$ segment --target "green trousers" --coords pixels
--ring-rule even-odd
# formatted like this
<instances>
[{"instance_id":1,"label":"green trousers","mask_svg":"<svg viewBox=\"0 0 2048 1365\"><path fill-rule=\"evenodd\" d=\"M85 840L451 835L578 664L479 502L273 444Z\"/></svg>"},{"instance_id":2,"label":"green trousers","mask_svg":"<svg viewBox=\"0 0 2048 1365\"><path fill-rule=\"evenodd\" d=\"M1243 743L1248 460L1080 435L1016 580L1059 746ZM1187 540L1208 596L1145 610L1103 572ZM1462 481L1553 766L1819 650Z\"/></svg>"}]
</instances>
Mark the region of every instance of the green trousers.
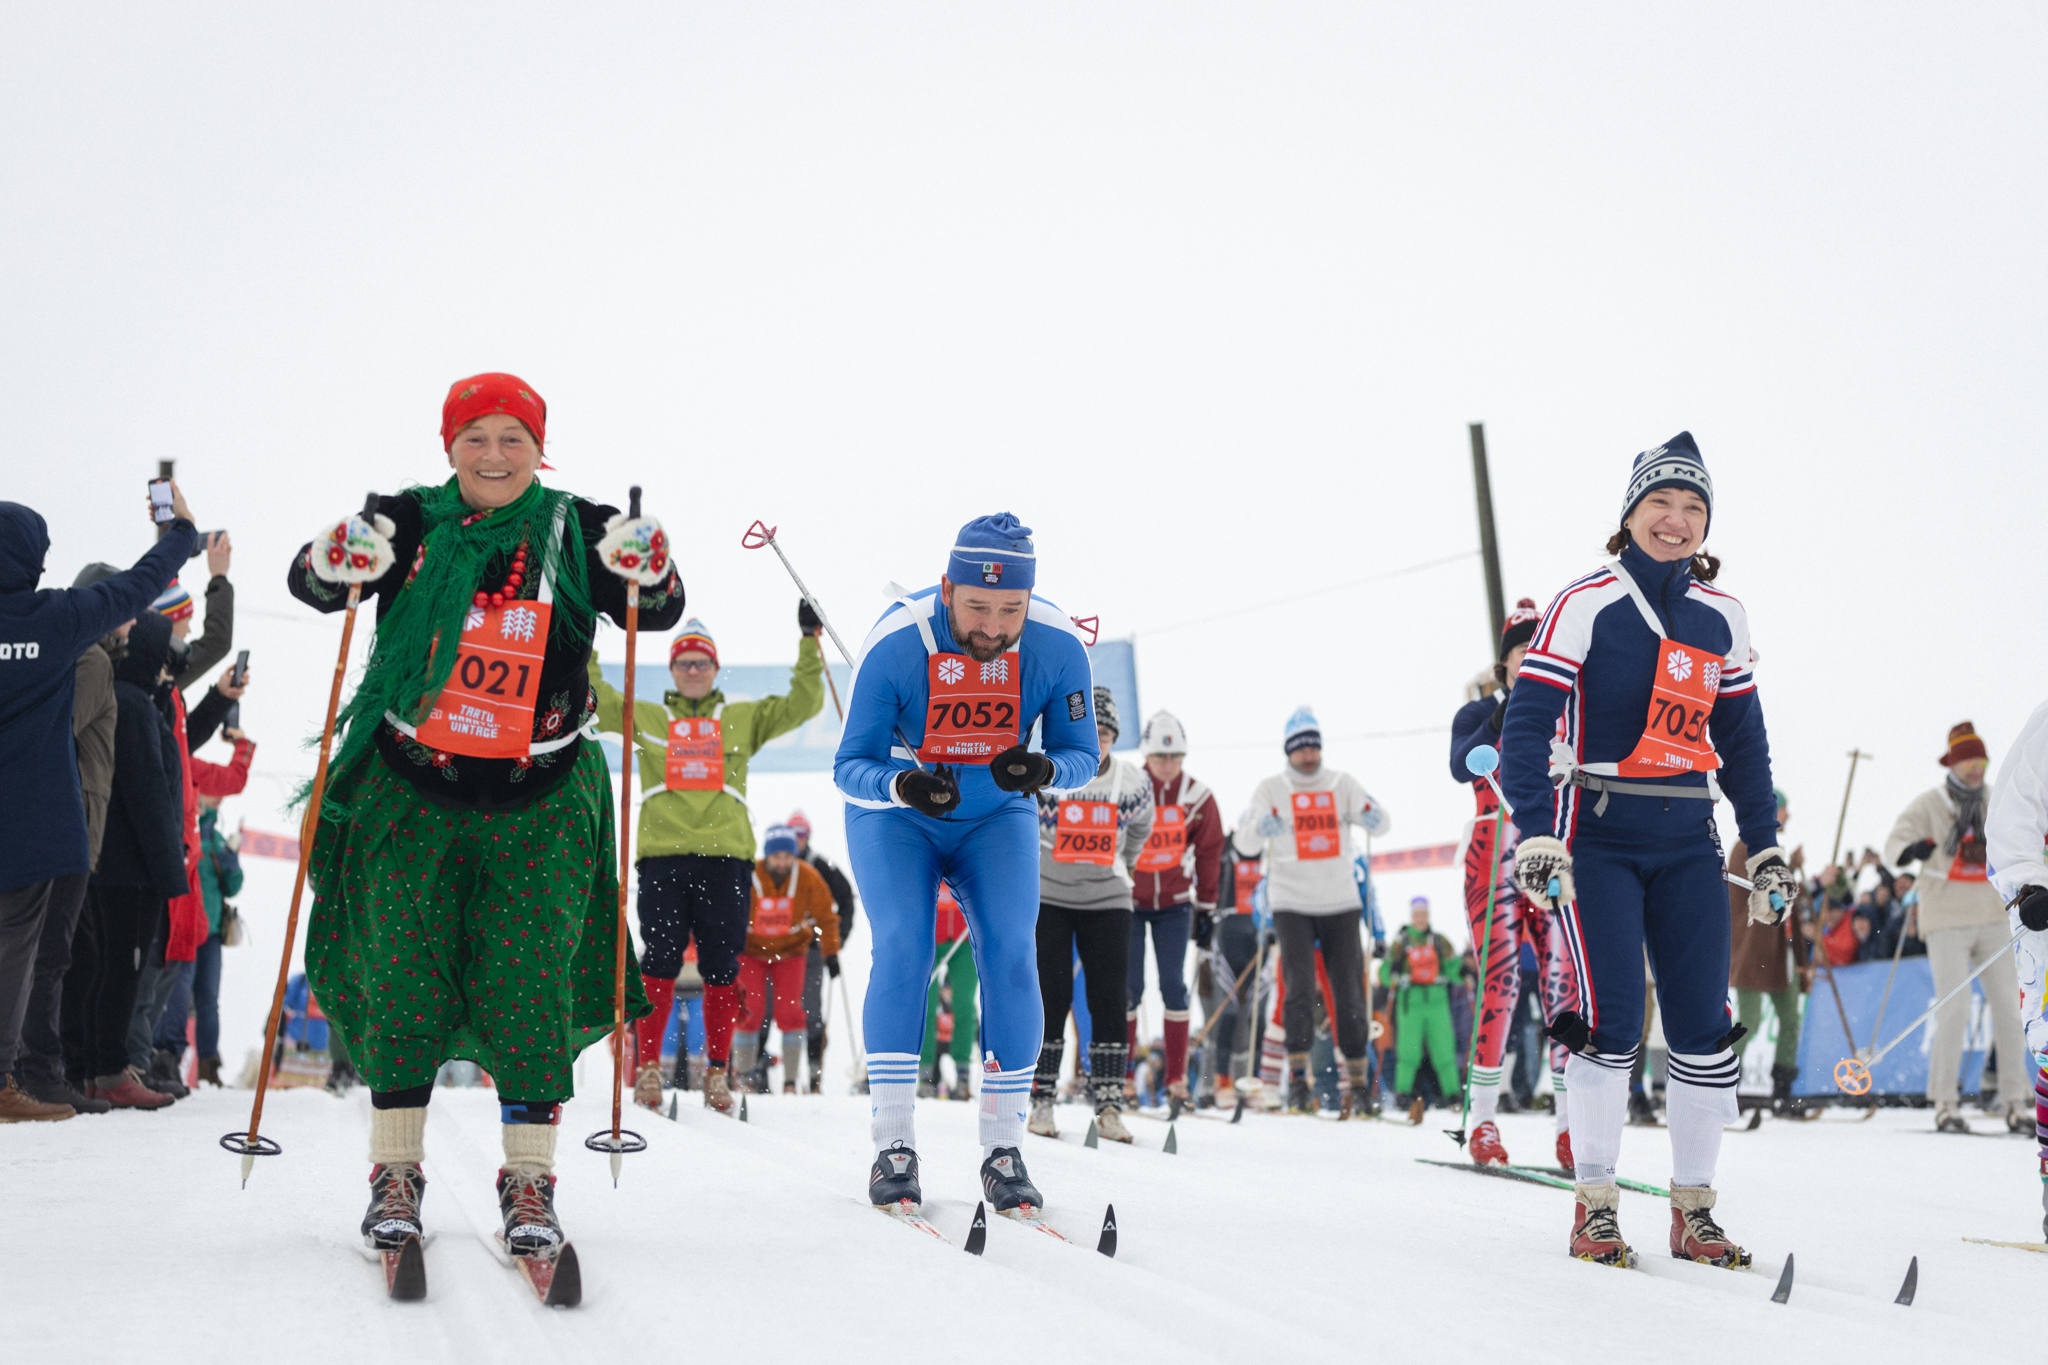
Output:
<instances>
[{"instance_id":1,"label":"green trousers","mask_svg":"<svg viewBox=\"0 0 2048 1365\"><path fill-rule=\"evenodd\" d=\"M1774 1066L1796 1069L1801 1027L1801 994L1795 986L1770 992L1746 989L1737 989L1738 1020L1748 1031L1736 1046L1737 1057L1741 1057L1758 1033L1762 1015L1762 1000L1768 995L1776 1022Z\"/></svg>"},{"instance_id":2,"label":"green trousers","mask_svg":"<svg viewBox=\"0 0 2048 1365\"><path fill-rule=\"evenodd\" d=\"M1397 989L1395 1026L1396 1062L1395 1092L1411 1095L1426 1045L1443 1096L1449 1099L1459 1097L1456 1049L1448 986L1441 984L1404 986Z\"/></svg>"},{"instance_id":3,"label":"green trousers","mask_svg":"<svg viewBox=\"0 0 2048 1365\"><path fill-rule=\"evenodd\" d=\"M941 973L951 988L953 1023L950 1051L960 1075L968 1075L974 1063L977 1029L976 993L978 981L970 943L961 943ZM935 1064L938 1053L937 1022L941 998L941 982L936 976L930 985L922 1054L922 1069L928 1073ZM942 958L951 945L939 949Z\"/></svg>"}]
</instances>

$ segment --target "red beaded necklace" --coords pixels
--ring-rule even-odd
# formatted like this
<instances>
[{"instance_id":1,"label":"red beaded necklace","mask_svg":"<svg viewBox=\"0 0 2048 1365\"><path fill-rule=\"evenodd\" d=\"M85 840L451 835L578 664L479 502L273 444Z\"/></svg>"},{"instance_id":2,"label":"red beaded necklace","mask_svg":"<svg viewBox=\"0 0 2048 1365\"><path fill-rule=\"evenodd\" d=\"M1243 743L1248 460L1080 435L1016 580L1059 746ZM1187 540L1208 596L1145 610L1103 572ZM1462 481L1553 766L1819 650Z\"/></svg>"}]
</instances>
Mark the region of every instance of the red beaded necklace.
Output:
<instances>
[{"instance_id":1,"label":"red beaded necklace","mask_svg":"<svg viewBox=\"0 0 2048 1365\"><path fill-rule=\"evenodd\" d=\"M528 549L527 541L522 540L513 557L509 573L501 590L496 592L477 591L472 601L476 607L500 607L508 600L517 600L518 590L524 579Z\"/></svg>"}]
</instances>

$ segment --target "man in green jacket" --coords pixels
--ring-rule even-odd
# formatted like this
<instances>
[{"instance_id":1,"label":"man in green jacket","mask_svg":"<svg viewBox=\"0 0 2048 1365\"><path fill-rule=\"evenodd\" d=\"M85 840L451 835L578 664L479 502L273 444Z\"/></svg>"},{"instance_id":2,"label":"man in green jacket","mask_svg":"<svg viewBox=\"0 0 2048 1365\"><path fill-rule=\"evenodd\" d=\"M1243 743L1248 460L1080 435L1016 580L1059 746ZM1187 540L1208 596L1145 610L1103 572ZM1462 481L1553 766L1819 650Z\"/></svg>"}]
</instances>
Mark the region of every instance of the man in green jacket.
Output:
<instances>
[{"instance_id":1,"label":"man in green jacket","mask_svg":"<svg viewBox=\"0 0 2048 1365\"><path fill-rule=\"evenodd\" d=\"M1388 948L1382 971L1382 983L1395 988L1396 1102L1408 1097L1410 1123L1421 1123L1426 1106L1422 1096L1412 1094L1426 1044L1444 1100L1455 1103L1460 1096L1455 1039L1448 989L1463 967L1447 939L1431 929L1429 899L1418 895L1411 902L1411 924L1400 931Z\"/></svg>"},{"instance_id":2,"label":"man in green jacket","mask_svg":"<svg viewBox=\"0 0 2048 1365\"><path fill-rule=\"evenodd\" d=\"M749 922L755 836L746 803L748 762L775 737L797 729L819 712L823 702L821 624L805 602L798 611L802 639L788 695L729 703L717 686L719 663L715 642L700 620L690 619L670 647L670 671L675 684L660 707L636 702L635 722L640 779L649 795L641 809L636 839L643 978L653 1012L636 1027L638 1063L633 1098L644 1107L658 1108L662 1102L661 1047L686 946L695 935L698 966L705 983L706 1064L703 1085L706 1106L728 1113L734 1108L727 1075L732 1033L738 1010L736 979ZM594 654L588 672L598 698L598 727L614 733L623 732L623 696L601 678Z\"/></svg>"}]
</instances>

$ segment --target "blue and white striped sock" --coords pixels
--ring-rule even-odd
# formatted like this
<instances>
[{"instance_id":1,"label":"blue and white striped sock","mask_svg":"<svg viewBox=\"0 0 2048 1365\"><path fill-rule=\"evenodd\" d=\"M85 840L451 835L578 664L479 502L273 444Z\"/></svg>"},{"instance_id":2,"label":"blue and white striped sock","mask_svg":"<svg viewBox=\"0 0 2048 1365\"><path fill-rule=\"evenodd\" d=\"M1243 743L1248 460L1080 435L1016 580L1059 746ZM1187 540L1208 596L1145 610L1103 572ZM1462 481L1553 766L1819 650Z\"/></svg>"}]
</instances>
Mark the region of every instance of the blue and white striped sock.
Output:
<instances>
[{"instance_id":1,"label":"blue and white striped sock","mask_svg":"<svg viewBox=\"0 0 2048 1365\"><path fill-rule=\"evenodd\" d=\"M1021 1147L1026 1121L1035 1066L1009 1070L989 1069L995 1058L989 1054L982 1073L979 1131L985 1161L999 1147Z\"/></svg>"},{"instance_id":2,"label":"blue and white striped sock","mask_svg":"<svg viewBox=\"0 0 2048 1365\"><path fill-rule=\"evenodd\" d=\"M866 1058L871 1102L871 1134L878 1154L899 1142L915 1151L914 1106L920 1057L913 1053L873 1053Z\"/></svg>"}]
</instances>

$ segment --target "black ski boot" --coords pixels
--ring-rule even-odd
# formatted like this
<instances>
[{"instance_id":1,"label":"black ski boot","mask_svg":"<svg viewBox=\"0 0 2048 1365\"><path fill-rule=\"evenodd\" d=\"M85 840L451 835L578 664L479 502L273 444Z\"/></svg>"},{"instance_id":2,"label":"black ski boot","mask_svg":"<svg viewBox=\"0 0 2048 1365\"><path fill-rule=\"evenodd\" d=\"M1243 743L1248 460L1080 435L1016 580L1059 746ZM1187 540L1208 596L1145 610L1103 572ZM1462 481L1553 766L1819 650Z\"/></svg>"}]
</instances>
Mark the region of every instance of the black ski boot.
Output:
<instances>
[{"instance_id":1,"label":"black ski boot","mask_svg":"<svg viewBox=\"0 0 2048 1365\"><path fill-rule=\"evenodd\" d=\"M1627 1106L1627 1123L1632 1126L1658 1126L1656 1111L1646 1091L1640 1090L1632 1090L1629 1096Z\"/></svg>"},{"instance_id":2,"label":"black ski boot","mask_svg":"<svg viewBox=\"0 0 2048 1365\"><path fill-rule=\"evenodd\" d=\"M567 1241L553 1207L553 1194L556 1182L553 1176L501 1169L496 1183L504 1225L499 1239L511 1255L552 1259Z\"/></svg>"},{"instance_id":3,"label":"black ski boot","mask_svg":"<svg viewBox=\"0 0 2048 1365\"><path fill-rule=\"evenodd\" d=\"M420 1205L426 1181L420 1166L410 1161L374 1166L370 1177L371 1199L361 1229L366 1245L378 1251L398 1251L409 1239L423 1236Z\"/></svg>"},{"instance_id":4,"label":"black ski boot","mask_svg":"<svg viewBox=\"0 0 2048 1365\"><path fill-rule=\"evenodd\" d=\"M1287 1109L1290 1113L1300 1115L1315 1115L1319 1109L1318 1101L1311 1091L1308 1080L1302 1076L1294 1076L1289 1080Z\"/></svg>"},{"instance_id":5,"label":"black ski boot","mask_svg":"<svg viewBox=\"0 0 2048 1365\"><path fill-rule=\"evenodd\" d=\"M921 1190L918 1172L918 1157L914 1151L899 1141L878 1155L871 1169L870 1184L871 1203L879 1207L887 1207L907 1201L914 1207L921 1205Z\"/></svg>"},{"instance_id":6,"label":"black ski boot","mask_svg":"<svg viewBox=\"0 0 2048 1365\"><path fill-rule=\"evenodd\" d=\"M1014 1147L997 1147L983 1163L980 1172L985 1196L993 1210L1000 1213L1023 1209L1035 1211L1043 1207L1043 1197L1030 1180L1019 1150Z\"/></svg>"}]
</instances>

